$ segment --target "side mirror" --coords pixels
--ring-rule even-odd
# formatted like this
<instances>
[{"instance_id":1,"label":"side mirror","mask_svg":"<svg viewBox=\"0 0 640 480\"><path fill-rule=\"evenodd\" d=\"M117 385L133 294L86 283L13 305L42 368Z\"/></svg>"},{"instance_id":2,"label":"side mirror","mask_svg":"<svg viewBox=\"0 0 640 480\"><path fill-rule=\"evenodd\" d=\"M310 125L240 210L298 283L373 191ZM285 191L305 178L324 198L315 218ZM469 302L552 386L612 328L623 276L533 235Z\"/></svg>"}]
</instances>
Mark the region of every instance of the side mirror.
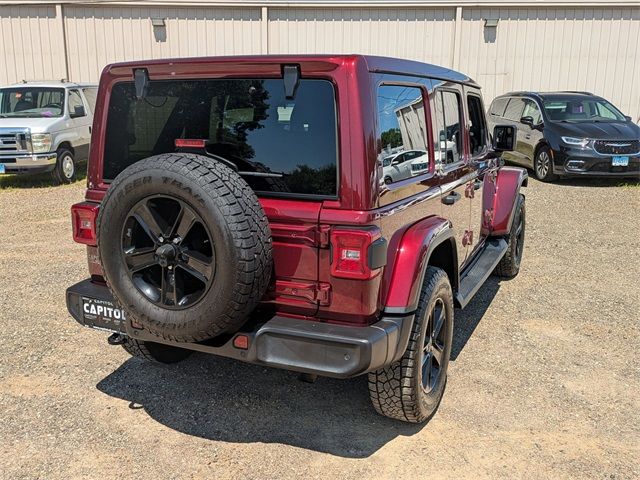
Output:
<instances>
[{"instance_id":1,"label":"side mirror","mask_svg":"<svg viewBox=\"0 0 640 480\"><path fill-rule=\"evenodd\" d=\"M72 118L76 118L85 116L86 114L84 106L75 106L74 108L74 112L69 116Z\"/></svg>"},{"instance_id":2,"label":"side mirror","mask_svg":"<svg viewBox=\"0 0 640 480\"><path fill-rule=\"evenodd\" d=\"M632 122L632 117L630 116L625 116L625 118L628 122Z\"/></svg>"},{"instance_id":3,"label":"side mirror","mask_svg":"<svg viewBox=\"0 0 640 480\"><path fill-rule=\"evenodd\" d=\"M528 126L533 128L534 124L533 117L529 116L525 116L520 119L520 123L521 123Z\"/></svg>"},{"instance_id":4,"label":"side mirror","mask_svg":"<svg viewBox=\"0 0 640 480\"><path fill-rule=\"evenodd\" d=\"M515 143L517 132L517 127L510 125L495 125L493 133L493 150L497 152L514 151Z\"/></svg>"}]
</instances>

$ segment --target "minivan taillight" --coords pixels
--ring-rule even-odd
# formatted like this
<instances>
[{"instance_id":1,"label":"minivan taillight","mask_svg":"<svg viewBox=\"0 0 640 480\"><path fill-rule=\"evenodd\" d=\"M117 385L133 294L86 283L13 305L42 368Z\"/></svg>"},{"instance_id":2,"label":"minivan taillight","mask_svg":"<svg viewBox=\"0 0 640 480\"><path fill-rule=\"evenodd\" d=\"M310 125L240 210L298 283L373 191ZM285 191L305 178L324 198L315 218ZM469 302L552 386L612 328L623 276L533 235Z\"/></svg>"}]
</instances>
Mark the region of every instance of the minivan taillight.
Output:
<instances>
[{"instance_id":1,"label":"minivan taillight","mask_svg":"<svg viewBox=\"0 0 640 480\"><path fill-rule=\"evenodd\" d=\"M73 239L75 242L93 246L97 246L96 224L99 208L99 204L87 202L81 202L83 203L74 204L71 208L73 232Z\"/></svg>"},{"instance_id":2,"label":"minivan taillight","mask_svg":"<svg viewBox=\"0 0 640 480\"><path fill-rule=\"evenodd\" d=\"M366 280L376 277L380 272L380 260L380 247L384 247L384 253L386 257L386 243L381 237L380 229L374 227L366 230L345 229L339 228L331 230L331 240L332 254L331 275L335 277Z\"/></svg>"}]
</instances>

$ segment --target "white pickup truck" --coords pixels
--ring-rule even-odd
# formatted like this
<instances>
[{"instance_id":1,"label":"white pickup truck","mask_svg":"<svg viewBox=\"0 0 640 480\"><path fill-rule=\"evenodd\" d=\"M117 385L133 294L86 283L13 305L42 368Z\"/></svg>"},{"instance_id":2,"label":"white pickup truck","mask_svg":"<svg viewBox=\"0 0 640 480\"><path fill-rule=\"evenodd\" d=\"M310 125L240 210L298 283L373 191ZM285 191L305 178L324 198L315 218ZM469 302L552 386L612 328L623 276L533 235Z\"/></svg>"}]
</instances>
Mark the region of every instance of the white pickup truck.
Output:
<instances>
[{"instance_id":1,"label":"white pickup truck","mask_svg":"<svg viewBox=\"0 0 640 480\"><path fill-rule=\"evenodd\" d=\"M27 82L0 88L0 174L14 174L51 172L54 180L60 183L69 183L75 180L77 163L87 160L97 91L97 85L72 83L61 81Z\"/></svg>"}]
</instances>

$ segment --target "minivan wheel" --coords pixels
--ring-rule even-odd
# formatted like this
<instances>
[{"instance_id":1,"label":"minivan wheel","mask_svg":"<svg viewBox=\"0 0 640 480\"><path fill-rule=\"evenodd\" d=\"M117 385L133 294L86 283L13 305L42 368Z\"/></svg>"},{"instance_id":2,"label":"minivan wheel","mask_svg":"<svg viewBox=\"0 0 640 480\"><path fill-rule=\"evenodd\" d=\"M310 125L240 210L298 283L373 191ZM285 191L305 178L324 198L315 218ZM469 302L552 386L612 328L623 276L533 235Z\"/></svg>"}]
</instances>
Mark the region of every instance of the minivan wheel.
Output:
<instances>
[{"instance_id":1,"label":"minivan wheel","mask_svg":"<svg viewBox=\"0 0 640 480\"><path fill-rule=\"evenodd\" d=\"M436 411L444 392L448 365L452 347L454 315L453 294L447 274L441 269L430 266L427 269L408 346L402 358L389 366L370 373L368 379L370 398L377 412L387 417L412 423L420 423L429 419Z\"/></svg>"},{"instance_id":2,"label":"minivan wheel","mask_svg":"<svg viewBox=\"0 0 640 480\"><path fill-rule=\"evenodd\" d=\"M553 162L549 148L543 145L535 156L534 165L534 172L537 179L544 182L551 182L557 180L558 176L553 173Z\"/></svg>"},{"instance_id":3,"label":"minivan wheel","mask_svg":"<svg viewBox=\"0 0 640 480\"><path fill-rule=\"evenodd\" d=\"M192 354L191 350L158 343L138 340L126 336L125 342L122 345L125 351L132 356L157 363L170 364L179 362L187 358Z\"/></svg>"},{"instance_id":4,"label":"minivan wheel","mask_svg":"<svg viewBox=\"0 0 640 480\"><path fill-rule=\"evenodd\" d=\"M59 184L70 183L74 182L76 178L76 169L74 157L72 152L64 147L57 150L57 158L55 167L52 173L54 181Z\"/></svg>"}]
</instances>

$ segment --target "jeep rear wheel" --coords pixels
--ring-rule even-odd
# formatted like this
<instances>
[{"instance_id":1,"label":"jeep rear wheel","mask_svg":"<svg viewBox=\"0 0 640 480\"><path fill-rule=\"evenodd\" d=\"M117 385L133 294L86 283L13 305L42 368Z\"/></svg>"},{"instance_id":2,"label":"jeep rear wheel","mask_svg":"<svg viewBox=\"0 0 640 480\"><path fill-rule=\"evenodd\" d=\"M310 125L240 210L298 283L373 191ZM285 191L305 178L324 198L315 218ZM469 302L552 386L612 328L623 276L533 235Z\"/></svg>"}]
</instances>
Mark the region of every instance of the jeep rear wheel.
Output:
<instances>
[{"instance_id":1,"label":"jeep rear wheel","mask_svg":"<svg viewBox=\"0 0 640 480\"><path fill-rule=\"evenodd\" d=\"M114 296L132 319L152 334L165 339L188 342L205 340L224 333L237 331L265 293L272 270L271 235L266 217L255 194L243 179L229 167L209 158L192 154L164 154L142 160L128 167L114 180L105 197L98 218L98 249L107 284Z\"/></svg>"},{"instance_id":2,"label":"jeep rear wheel","mask_svg":"<svg viewBox=\"0 0 640 480\"><path fill-rule=\"evenodd\" d=\"M179 362L189 357L192 353L190 350L154 342L142 341L127 337L122 345L125 351L132 356L159 363L168 364Z\"/></svg>"},{"instance_id":3,"label":"jeep rear wheel","mask_svg":"<svg viewBox=\"0 0 640 480\"><path fill-rule=\"evenodd\" d=\"M427 270L407 350L399 361L379 370L369 373L369 388L371 400L377 412L388 417L413 423L420 423L429 419L435 412L444 393L447 372L452 343L454 314L453 296L448 277L443 270L429 266Z\"/></svg>"}]
</instances>

